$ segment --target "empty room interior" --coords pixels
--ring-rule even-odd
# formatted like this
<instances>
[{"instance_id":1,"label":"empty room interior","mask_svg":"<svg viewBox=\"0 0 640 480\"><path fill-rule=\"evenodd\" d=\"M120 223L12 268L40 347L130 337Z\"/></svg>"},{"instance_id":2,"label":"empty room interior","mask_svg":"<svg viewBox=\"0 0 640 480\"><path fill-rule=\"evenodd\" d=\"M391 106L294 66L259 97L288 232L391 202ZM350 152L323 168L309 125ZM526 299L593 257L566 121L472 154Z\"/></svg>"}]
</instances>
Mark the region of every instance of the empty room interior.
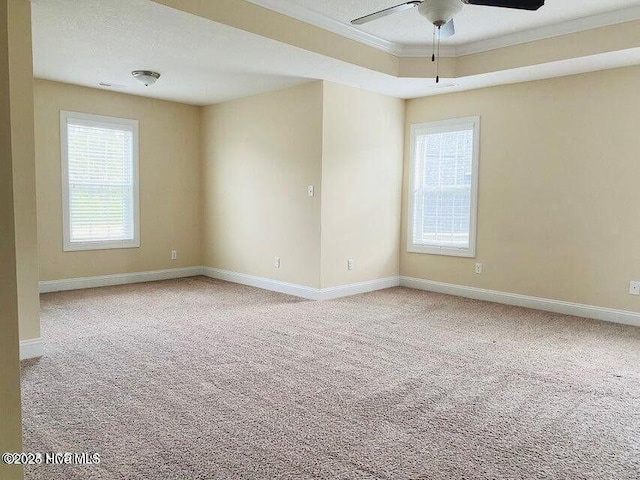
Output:
<instances>
[{"instance_id":1,"label":"empty room interior","mask_svg":"<svg viewBox=\"0 0 640 480\"><path fill-rule=\"evenodd\" d=\"M0 480L149 479L477 479L640 480L640 0L96 0L0 0L0 303Z\"/></svg>"}]
</instances>

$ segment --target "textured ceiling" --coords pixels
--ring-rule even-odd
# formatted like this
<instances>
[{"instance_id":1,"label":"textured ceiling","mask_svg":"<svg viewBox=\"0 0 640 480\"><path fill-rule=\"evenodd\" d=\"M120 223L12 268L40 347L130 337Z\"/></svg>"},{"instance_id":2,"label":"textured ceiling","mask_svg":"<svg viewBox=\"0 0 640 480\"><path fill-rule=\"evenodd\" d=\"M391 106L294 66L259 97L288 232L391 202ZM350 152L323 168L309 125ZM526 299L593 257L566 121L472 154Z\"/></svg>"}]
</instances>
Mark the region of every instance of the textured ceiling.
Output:
<instances>
[{"instance_id":1,"label":"textured ceiling","mask_svg":"<svg viewBox=\"0 0 640 480\"><path fill-rule=\"evenodd\" d=\"M34 72L36 77L97 88L100 82L114 84L110 89L132 94L201 105L205 105L283 88L318 79L331 81L401 98L412 98L487 86L552 77L640 63L640 48L500 71L451 80L445 78L439 86L426 78L398 78L260 36L145 0L32 0ZM158 83L148 88L137 83L129 72L139 69L157 70L162 76ZM351 10L358 4L361 10L348 16L362 14L362 5L378 7L394 3L387 1L322 1L316 5L327 3L351 5ZM550 4L561 2L576 4L571 0L548 0ZM631 3L610 1L601 3ZM582 0L586 5L594 2Z\"/></svg>"},{"instance_id":2,"label":"textured ceiling","mask_svg":"<svg viewBox=\"0 0 640 480\"><path fill-rule=\"evenodd\" d=\"M122 92L156 97L196 104L208 104L257 93L288 87L305 81L300 71L291 72L281 66L289 64L289 57L281 44L144 0L35 0L32 5L34 73L35 77L95 87L101 82L119 85ZM157 84L148 88L137 83L129 72L139 69L157 70L162 75Z\"/></svg>"},{"instance_id":3,"label":"textured ceiling","mask_svg":"<svg viewBox=\"0 0 640 480\"><path fill-rule=\"evenodd\" d=\"M455 17L457 33L444 43L451 45L465 44L526 30L558 23L628 7L640 6L640 0L547 0L546 5L536 12L522 11L510 9L465 5L463 11ZM404 45L422 45L431 43L432 35L432 27L414 8L375 21L357 28L382 39ZM272 4L301 7L346 24L352 19L405 2L401 0L275 0L265 1L251 0L252 2L265 5Z\"/></svg>"},{"instance_id":4,"label":"textured ceiling","mask_svg":"<svg viewBox=\"0 0 640 480\"><path fill-rule=\"evenodd\" d=\"M236 29L145 0L33 0L32 6L34 77L96 88L103 82L115 85L110 89L126 93L201 105L205 105L284 88L316 79L324 79L389 95L408 98L426 95L434 90L433 82L422 79L399 79ZM161 79L151 87L144 87L134 80L130 72L139 68L161 72Z\"/></svg>"}]
</instances>

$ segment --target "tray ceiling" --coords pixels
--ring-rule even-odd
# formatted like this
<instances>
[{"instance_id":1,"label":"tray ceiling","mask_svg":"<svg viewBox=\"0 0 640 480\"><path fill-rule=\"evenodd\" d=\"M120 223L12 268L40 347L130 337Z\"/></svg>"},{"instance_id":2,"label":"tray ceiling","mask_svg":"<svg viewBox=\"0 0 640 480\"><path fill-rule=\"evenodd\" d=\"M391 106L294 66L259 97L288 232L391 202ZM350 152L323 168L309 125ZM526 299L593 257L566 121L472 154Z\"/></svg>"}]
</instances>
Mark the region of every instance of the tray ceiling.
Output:
<instances>
[{"instance_id":1,"label":"tray ceiling","mask_svg":"<svg viewBox=\"0 0 640 480\"><path fill-rule=\"evenodd\" d=\"M559 25L568 22L636 7L640 8L640 0L547 0L545 6L535 12L470 5L465 5L463 11L455 17L457 34L445 41L445 45L462 45L526 31L543 28L550 33L554 32L552 26ZM349 24L350 20L404 2L400 0L248 0L254 3L284 13L322 27L323 19L397 45L412 46L430 45L432 38L432 26L413 9L401 12L358 27L353 27ZM606 16L600 20L605 24L616 23L625 15L618 15L609 22ZM584 28L592 28L591 24L587 22Z\"/></svg>"}]
</instances>

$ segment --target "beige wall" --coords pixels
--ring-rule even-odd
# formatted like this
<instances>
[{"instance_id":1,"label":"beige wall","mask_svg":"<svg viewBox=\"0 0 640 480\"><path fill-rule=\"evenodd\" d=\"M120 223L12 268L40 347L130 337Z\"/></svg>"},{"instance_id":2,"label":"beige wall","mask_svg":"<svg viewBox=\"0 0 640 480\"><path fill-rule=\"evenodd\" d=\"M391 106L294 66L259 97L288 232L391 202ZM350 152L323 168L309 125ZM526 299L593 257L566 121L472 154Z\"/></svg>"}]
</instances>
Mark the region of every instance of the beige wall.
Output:
<instances>
[{"instance_id":1,"label":"beige wall","mask_svg":"<svg viewBox=\"0 0 640 480\"><path fill-rule=\"evenodd\" d=\"M12 139L16 236L19 313L20 338L24 340L40 337L38 241L37 232L35 152L34 141L33 76L32 64L30 3L23 0L10 2L11 8L15 13L9 26L9 37L11 46L9 57L12 67L10 71L11 105L12 122L20 128L12 128Z\"/></svg>"},{"instance_id":2,"label":"beige wall","mask_svg":"<svg viewBox=\"0 0 640 480\"><path fill-rule=\"evenodd\" d=\"M640 218L638 214L638 180L640 176L640 136L637 131L638 118L640 66L407 101L406 153L409 149L409 126L414 123L477 115L481 115L481 134L477 258L471 259L406 253L407 167L404 180L401 267L402 275L476 287L640 312L640 298L628 294L629 280L640 280ZM484 263L484 274L474 275L475 261Z\"/></svg>"},{"instance_id":3,"label":"beige wall","mask_svg":"<svg viewBox=\"0 0 640 480\"><path fill-rule=\"evenodd\" d=\"M199 264L319 289L395 275L399 270L401 275L580 303L638 311L640 301L627 293L629 280L640 280L635 239L640 230L634 211L640 141L634 131L640 66L406 101L405 126L402 101L326 82L317 82L200 109L177 104L42 81L36 81L36 140L41 267L42 280L130 272ZM142 249L62 253L58 112L59 108L141 119ZM477 259L406 253L406 170L404 175L403 216L398 247L399 182L398 139L404 130L404 147L408 153L410 124L473 115L481 115L481 145ZM180 250L179 262L168 259L171 247ZM484 274L474 275L474 262L484 263ZM306 185L315 185L315 198L306 197ZM355 259L355 271L346 270L346 259ZM274 269L273 257L281 257L281 269Z\"/></svg>"},{"instance_id":4,"label":"beige wall","mask_svg":"<svg viewBox=\"0 0 640 480\"><path fill-rule=\"evenodd\" d=\"M330 287L395 276L399 273L399 239L404 117L404 101L329 82L324 82L322 186L322 288ZM354 259L355 267L351 272L347 268L348 259Z\"/></svg>"},{"instance_id":5,"label":"beige wall","mask_svg":"<svg viewBox=\"0 0 640 480\"><path fill-rule=\"evenodd\" d=\"M315 82L276 92L259 95L204 108L202 120L203 144L203 177L205 185L204 232L204 261L206 266L318 288L320 279L320 218L322 139L322 82ZM307 197L307 185L315 185L315 197ZM274 268L274 256L281 257L281 269Z\"/></svg>"},{"instance_id":6,"label":"beige wall","mask_svg":"<svg viewBox=\"0 0 640 480\"><path fill-rule=\"evenodd\" d=\"M201 186L200 163L200 111L198 107L40 80L35 81L35 119L40 269L41 280L49 280L134 272L201 265ZM59 110L65 110L135 119L139 120L140 148L139 152L141 248L92 251L63 252ZM178 250L178 259L172 262L170 251Z\"/></svg>"},{"instance_id":7,"label":"beige wall","mask_svg":"<svg viewBox=\"0 0 640 480\"><path fill-rule=\"evenodd\" d=\"M26 75L31 68L31 55L20 58L15 54L24 51L20 38L13 30L14 24L30 30L30 5L24 0L1 0L0 5L0 307L0 452L17 452L22 451L20 390L19 375L18 276L16 269L16 261L18 254L16 250L16 218L14 214L14 189L18 188L20 173L14 178L12 140L20 137L21 121L26 119L28 124L30 102L23 104L23 91L10 83ZM0 461L0 478L10 480L22 478L22 467L8 466ZM29 159L19 145L15 159L33 162L33 158Z\"/></svg>"}]
</instances>

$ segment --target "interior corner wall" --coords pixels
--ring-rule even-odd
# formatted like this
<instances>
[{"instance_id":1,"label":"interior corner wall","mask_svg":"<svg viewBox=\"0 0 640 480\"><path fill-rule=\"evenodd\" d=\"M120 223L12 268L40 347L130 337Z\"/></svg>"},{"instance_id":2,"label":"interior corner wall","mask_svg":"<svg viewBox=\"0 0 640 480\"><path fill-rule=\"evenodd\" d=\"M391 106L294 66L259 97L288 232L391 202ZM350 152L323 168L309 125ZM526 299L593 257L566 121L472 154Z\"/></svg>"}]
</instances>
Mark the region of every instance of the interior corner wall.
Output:
<instances>
[{"instance_id":1,"label":"interior corner wall","mask_svg":"<svg viewBox=\"0 0 640 480\"><path fill-rule=\"evenodd\" d=\"M640 176L640 138L638 127L640 66L411 100L407 102L405 152L409 152L410 124L477 115L481 117L477 254L476 259L406 253L408 154L405 158L401 260L400 271L405 276L518 294L638 312L640 308L640 297L628 295L629 280L640 280L640 216L638 212L638 180ZM482 276L474 273L475 261L485 264Z\"/></svg>"},{"instance_id":2,"label":"interior corner wall","mask_svg":"<svg viewBox=\"0 0 640 480\"><path fill-rule=\"evenodd\" d=\"M8 30L10 47L9 51L11 103L14 194L18 289L20 337L22 340L40 338L39 281L38 248L36 202L36 177L34 133L33 77L30 2L13 0L8 3L12 20Z\"/></svg>"},{"instance_id":3,"label":"interior corner wall","mask_svg":"<svg viewBox=\"0 0 640 480\"><path fill-rule=\"evenodd\" d=\"M322 181L322 262L321 287L326 288L399 276L399 236L401 217L402 162L404 147L404 100L378 94L329 82L324 82ZM349 259L354 260L354 269L349 272L347 265Z\"/></svg>"},{"instance_id":4,"label":"interior corner wall","mask_svg":"<svg viewBox=\"0 0 640 480\"><path fill-rule=\"evenodd\" d=\"M35 80L35 136L40 266L40 280L52 280L140 272L202 265L201 248L201 176L200 107L154 99L42 80ZM141 246L137 248L63 252L61 179L60 110L65 110L139 120L140 217ZM171 260L171 250L178 250L177 260Z\"/></svg>"},{"instance_id":5,"label":"interior corner wall","mask_svg":"<svg viewBox=\"0 0 640 480\"><path fill-rule=\"evenodd\" d=\"M202 114L204 204L204 266L315 288L320 287L320 224L322 149L322 82L314 82L287 89L204 107ZM307 196L307 185L315 186L315 197ZM274 268L274 257L281 257L280 268Z\"/></svg>"}]
</instances>

